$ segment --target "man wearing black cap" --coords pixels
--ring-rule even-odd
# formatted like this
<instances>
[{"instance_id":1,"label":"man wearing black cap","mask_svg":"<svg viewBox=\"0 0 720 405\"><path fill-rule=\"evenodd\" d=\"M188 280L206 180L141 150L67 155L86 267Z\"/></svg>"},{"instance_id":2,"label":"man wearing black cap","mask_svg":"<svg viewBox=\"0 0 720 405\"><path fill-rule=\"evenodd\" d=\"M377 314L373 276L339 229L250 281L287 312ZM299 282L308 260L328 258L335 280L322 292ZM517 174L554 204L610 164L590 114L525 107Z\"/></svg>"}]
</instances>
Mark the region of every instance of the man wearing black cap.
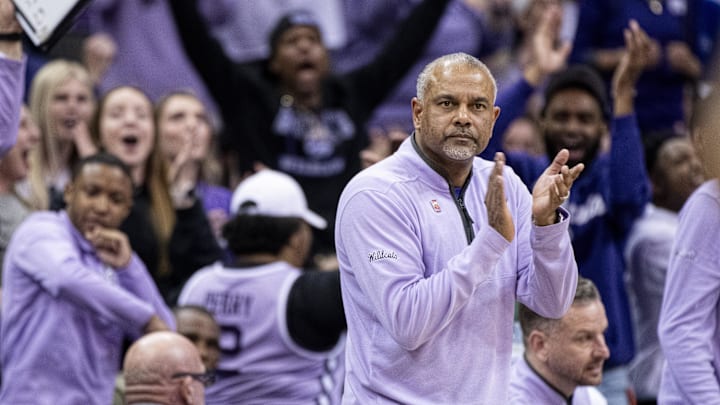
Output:
<instances>
[{"instance_id":1,"label":"man wearing black cap","mask_svg":"<svg viewBox=\"0 0 720 405\"><path fill-rule=\"evenodd\" d=\"M398 28L396 35L373 61L355 71L340 75L331 74L328 53L314 15L301 11L290 13L280 20L270 34L271 55L267 60L246 64L235 64L227 57L216 39L210 35L196 9L198 0L175 0L170 2L186 51L220 108L225 126L225 136L222 140L230 170L238 174L253 170L258 163L291 175L300 183L308 199L310 207L328 221L327 231L316 232L316 253L334 253L334 245L332 232L338 199L343 187L360 169L360 153L369 143L364 125L373 112L422 53L450 0L428 0L421 2Z\"/></svg>"},{"instance_id":2,"label":"man wearing black cap","mask_svg":"<svg viewBox=\"0 0 720 405\"><path fill-rule=\"evenodd\" d=\"M570 152L568 166L583 162L587 166L573 186L573 191L563 206L572 213L570 228L575 256L580 274L592 280L598 287L606 307L609 324L605 337L612 356L605 362L604 380L600 388L612 404L626 404L625 392L629 385L626 366L634 356L634 347L629 306L623 279L624 268L623 247L634 221L640 217L649 198L648 178L644 166L643 149L634 111L635 83L646 65L648 44L647 34L633 20L626 32L626 53L613 78L613 109L611 114L604 83L595 71L585 66L572 66L550 77L544 93L545 102L541 112L541 125L549 158L555 155L560 149L565 148ZM548 161L546 157L538 158L516 153L507 153L507 162L530 187L538 178ZM604 151L607 140L610 145L609 153ZM485 153L492 153L498 149L488 148ZM494 138L495 146L501 140Z\"/></svg>"}]
</instances>

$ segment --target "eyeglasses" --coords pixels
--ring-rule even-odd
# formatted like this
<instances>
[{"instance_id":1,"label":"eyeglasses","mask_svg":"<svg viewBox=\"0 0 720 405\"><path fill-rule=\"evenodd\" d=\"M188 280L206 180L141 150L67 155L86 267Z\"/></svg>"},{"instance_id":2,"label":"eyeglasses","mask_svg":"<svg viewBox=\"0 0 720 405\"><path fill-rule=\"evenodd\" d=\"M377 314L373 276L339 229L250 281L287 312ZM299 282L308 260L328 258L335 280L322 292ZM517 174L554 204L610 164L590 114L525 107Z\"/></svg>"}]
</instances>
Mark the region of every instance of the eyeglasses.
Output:
<instances>
[{"instance_id":1,"label":"eyeglasses","mask_svg":"<svg viewBox=\"0 0 720 405\"><path fill-rule=\"evenodd\" d=\"M184 372L176 373L171 376L172 379L186 377L188 376L197 381L201 383L204 387L208 387L212 385L216 380L216 376L214 372L210 371L203 373L196 373Z\"/></svg>"}]
</instances>

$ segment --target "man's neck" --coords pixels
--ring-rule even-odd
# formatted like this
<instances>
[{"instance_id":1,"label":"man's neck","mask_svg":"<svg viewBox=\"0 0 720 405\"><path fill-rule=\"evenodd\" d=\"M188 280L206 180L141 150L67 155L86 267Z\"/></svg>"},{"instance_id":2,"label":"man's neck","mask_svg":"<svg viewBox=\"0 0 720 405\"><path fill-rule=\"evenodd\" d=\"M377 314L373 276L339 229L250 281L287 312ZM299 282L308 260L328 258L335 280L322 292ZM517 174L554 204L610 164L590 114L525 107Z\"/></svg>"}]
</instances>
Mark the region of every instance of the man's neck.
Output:
<instances>
[{"instance_id":1,"label":"man's neck","mask_svg":"<svg viewBox=\"0 0 720 405\"><path fill-rule=\"evenodd\" d=\"M570 404L572 400L572 396L576 387L575 384L560 381L560 379L554 376L541 361L526 352L525 355L525 359L530 369L549 387L555 391L560 395Z\"/></svg>"},{"instance_id":2,"label":"man's neck","mask_svg":"<svg viewBox=\"0 0 720 405\"><path fill-rule=\"evenodd\" d=\"M279 256L268 253L257 253L251 254L237 255L234 263L236 267L252 267L259 266L275 262L280 260Z\"/></svg>"}]
</instances>

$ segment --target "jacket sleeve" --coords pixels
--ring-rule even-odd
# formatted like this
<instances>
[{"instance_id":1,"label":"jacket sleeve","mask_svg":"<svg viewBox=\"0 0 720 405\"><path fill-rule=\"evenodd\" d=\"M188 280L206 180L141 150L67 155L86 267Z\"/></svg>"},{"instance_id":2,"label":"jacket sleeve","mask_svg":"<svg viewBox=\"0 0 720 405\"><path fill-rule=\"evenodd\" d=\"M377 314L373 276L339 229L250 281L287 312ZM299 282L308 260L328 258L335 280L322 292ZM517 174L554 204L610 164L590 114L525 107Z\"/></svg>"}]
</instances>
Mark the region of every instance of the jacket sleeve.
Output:
<instances>
[{"instance_id":1,"label":"jacket sleeve","mask_svg":"<svg viewBox=\"0 0 720 405\"><path fill-rule=\"evenodd\" d=\"M559 223L545 226L537 226L532 223L532 197L516 176L505 174L507 188L516 194L517 207L513 213L516 228L518 277L516 294L517 300L544 317L558 318L564 315L573 301L577 284L578 271L568 230L570 222L569 213L562 208L558 208L558 213L562 219Z\"/></svg>"},{"instance_id":2,"label":"jacket sleeve","mask_svg":"<svg viewBox=\"0 0 720 405\"><path fill-rule=\"evenodd\" d=\"M133 253L131 261L127 267L122 271L118 271L118 279L121 285L128 291L143 301L150 304L153 308L156 315L162 319L167 324L170 329L175 330L175 322L173 314L165 303L154 282L141 260Z\"/></svg>"},{"instance_id":3,"label":"jacket sleeve","mask_svg":"<svg viewBox=\"0 0 720 405\"><path fill-rule=\"evenodd\" d=\"M244 87L234 82L243 78L239 74L234 61L229 58L219 41L211 35L209 28L199 12L196 0L172 0L168 2L172 10L179 35L181 39L186 53L198 73L219 107L223 110L223 114L237 114L238 93L234 90Z\"/></svg>"},{"instance_id":4,"label":"jacket sleeve","mask_svg":"<svg viewBox=\"0 0 720 405\"><path fill-rule=\"evenodd\" d=\"M12 148L16 141L19 125L21 108L23 103L22 96L24 89L25 68L26 58L21 61L0 57L0 158L3 156Z\"/></svg>"},{"instance_id":5,"label":"jacket sleeve","mask_svg":"<svg viewBox=\"0 0 720 405\"><path fill-rule=\"evenodd\" d=\"M176 211L177 219L169 246L173 277L169 301L174 302L182 286L191 275L201 268L221 260L222 252L213 234L200 200L196 201L192 207Z\"/></svg>"},{"instance_id":6,"label":"jacket sleeve","mask_svg":"<svg viewBox=\"0 0 720 405\"><path fill-rule=\"evenodd\" d=\"M87 267L77 247L73 242L73 236L59 226L42 222L32 224L32 227L20 227L17 232L21 232L14 243L19 249L13 255L13 264L47 291L50 295L71 301L76 305L94 313L100 317L114 322L120 325L130 334L138 334L155 312L152 305L122 288L111 283L95 270Z\"/></svg>"},{"instance_id":7,"label":"jacket sleeve","mask_svg":"<svg viewBox=\"0 0 720 405\"><path fill-rule=\"evenodd\" d=\"M634 115L614 118L611 125L611 137L609 180L609 188L607 198L609 205L608 209L612 213L609 217L616 228L624 235L629 234L634 221L642 215L649 198L649 182L645 167L644 153L639 129Z\"/></svg>"},{"instance_id":8,"label":"jacket sleeve","mask_svg":"<svg viewBox=\"0 0 720 405\"><path fill-rule=\"evenodd\" d=\"M658 335L666 361L665 375L670 374L685 403L706 404L720 402L720 387L718 383L718 346L717 335L720 292L720 273L718 269L717 241L720 237L720 205L716 199L706 195L697 195L697 191L687 202L678 229L668 271L658 330Z\"/></svg>"}]
</instances>

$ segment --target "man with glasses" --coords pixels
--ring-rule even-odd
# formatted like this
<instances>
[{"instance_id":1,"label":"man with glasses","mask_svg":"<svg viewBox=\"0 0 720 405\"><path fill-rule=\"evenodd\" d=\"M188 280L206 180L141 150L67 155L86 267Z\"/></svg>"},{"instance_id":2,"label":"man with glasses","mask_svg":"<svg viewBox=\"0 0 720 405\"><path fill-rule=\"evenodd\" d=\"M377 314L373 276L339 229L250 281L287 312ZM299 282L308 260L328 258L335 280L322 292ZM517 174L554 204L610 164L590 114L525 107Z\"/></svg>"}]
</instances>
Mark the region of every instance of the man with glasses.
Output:
<instances>
[{"instance_id":1,"label":"man with glasses","mask_svg":"<svg viewBox=\"0 0 720 405\"><path fill-rule=\"evenodd\" d=\"M206 371L197 348L190 340L179 334L172 332L157 332L145 336L135 342L129 349L125 357L123 372L126 384L125 400L127 404L143 404L204 405L204 387L209 386L214 380L214 375Z\"/></svg>"}]
</instances>

